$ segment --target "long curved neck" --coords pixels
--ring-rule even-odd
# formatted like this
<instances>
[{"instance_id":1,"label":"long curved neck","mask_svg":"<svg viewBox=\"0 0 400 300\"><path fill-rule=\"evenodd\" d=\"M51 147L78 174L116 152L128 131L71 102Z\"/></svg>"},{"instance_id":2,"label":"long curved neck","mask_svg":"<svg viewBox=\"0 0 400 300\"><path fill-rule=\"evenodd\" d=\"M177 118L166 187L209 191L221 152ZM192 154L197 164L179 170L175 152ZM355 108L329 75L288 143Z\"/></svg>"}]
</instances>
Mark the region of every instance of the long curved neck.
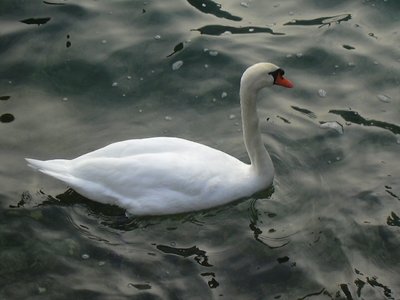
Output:
<instances>
[{"instance_id":1,"label":"long curved neck","mask_svg":"<svg viewBox=\"0 0 400 300\"><path fill-rule=\"evenodd\" d=\"M244 141L251 163L251 167L255 170L257 174L264 177L274 173L273 163L269 155L264 146L259 128L259 121L257 113L256 101L258 92L258 90L254 89L250 86L250 87L245 84L242 84L240 90L240 99L242 119L243 135Z\"/></svg>"}]
</instances>

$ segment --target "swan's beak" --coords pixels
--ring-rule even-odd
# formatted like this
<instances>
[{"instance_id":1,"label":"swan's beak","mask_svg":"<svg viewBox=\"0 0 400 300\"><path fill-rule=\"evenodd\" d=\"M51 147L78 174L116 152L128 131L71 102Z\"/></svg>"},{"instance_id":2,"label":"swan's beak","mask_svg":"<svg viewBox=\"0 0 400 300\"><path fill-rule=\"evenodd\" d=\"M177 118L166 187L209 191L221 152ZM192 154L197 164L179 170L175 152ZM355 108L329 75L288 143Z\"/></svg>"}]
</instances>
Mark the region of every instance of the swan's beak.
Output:
<instances>
[{"instance_id":1,"label":"swan's beak","mask_svg":"<svg viewBox=\"0 0 400 300\"><path fill-rule=\"evenodd\" d=\"M274 84L282 86L288 88L292 88L294 86L293 83L289 80L283 77L284 76L280 73L279 72L277 76Z\"/></svg>"}]
</instances>

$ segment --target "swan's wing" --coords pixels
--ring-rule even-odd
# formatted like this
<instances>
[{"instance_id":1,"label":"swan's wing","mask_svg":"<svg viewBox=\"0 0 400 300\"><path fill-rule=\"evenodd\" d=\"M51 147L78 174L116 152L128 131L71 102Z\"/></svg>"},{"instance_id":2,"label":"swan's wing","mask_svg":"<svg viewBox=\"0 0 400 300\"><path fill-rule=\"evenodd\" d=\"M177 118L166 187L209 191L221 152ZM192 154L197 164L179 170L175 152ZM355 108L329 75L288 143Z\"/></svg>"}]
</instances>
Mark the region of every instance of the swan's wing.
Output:
<instances>
[{"instance_id":1,"label":"swan's wing","mask_svg":"<svg viewBox=\"0 0 400 300\"><path fill-rule=\"evenodd\" d=\"M248 166L236 159L215 149L215 153L170 153L144 154L122 158L112 158L106 157L72 161L70 176L64 181L84 196L105 203L116 204L135 214L162 214L202 209L221 204L229 200L237 194L237 198L244 196L240 194L244 192L240 184L235 186L232 182L241 182L245 184Z\"/></svg>"},{"instance_id":2,"label":"swan's wing","mask_svg":"<svg viewBox=\"0 0 400 300\"><path fill-rule=\"evenodd\" d=\"M170 137L154 137L156 138L135 139L118 142L109 145L89 153L83 155L77 158L77 160L84 160L90 158L106 158L104 157L115 158L126 157L135 155L148 154L171 152L194 151L198 149L208 148L208 147L200 144L183 139Z\"/></svg>"}]
</instances>

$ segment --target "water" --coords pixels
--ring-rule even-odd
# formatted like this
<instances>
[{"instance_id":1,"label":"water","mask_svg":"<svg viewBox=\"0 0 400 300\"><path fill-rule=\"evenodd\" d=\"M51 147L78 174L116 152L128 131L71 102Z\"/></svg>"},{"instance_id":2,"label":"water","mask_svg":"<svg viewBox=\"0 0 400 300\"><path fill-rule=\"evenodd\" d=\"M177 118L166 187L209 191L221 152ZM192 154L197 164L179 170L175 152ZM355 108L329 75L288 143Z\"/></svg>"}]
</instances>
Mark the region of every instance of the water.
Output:
<instances>
[{"instance_id":1,"label":"water","mask_svg":"<svg viewBox=\"0 0 400 300\"><path fill-rule=\"evenodd\" d=\"M217 1L140 1L19 1L3 0L0 4L0 122L1 157L0 226L0 299L372 299L400 299L400 200L399 169L400 2L395 0L357 1ZM239 77L246 67L258 61L270 61L281 66L296 86L291 90L278 88L264 91L258 104L263 138L275 164L276 174L273 188L247 199L209 211L164 217L128 218L122 210L83 199L60 182L34 172L26 166L23 158L71 158L119 140L162 135L183 137L215 147L248 162L241 135L238 96ZM341 131L319 126L324 123L340 125ZM180 67L172 70L178 60Z\"/></svg>"}]
</instances>

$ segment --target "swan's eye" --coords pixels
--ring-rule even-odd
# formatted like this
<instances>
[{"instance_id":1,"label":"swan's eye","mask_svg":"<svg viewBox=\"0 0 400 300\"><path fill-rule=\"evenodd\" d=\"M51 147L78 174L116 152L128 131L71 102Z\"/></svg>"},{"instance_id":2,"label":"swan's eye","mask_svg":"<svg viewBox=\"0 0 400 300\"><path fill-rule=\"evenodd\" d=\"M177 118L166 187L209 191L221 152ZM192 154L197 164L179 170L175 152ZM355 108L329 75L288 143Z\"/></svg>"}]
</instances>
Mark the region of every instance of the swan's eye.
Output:
<instances>
[{"instance_id":1,"label":"swan's eye","mask_svg":"<svg viewBox=\"0 0 400 300\"><path fill-rule=\"evenodd\" d=\"M284 70L279 68L280 69L278 69L274 71L269 73L272 77L273 75L274 83L275 84L278 78L278 77L282 77L285 73Z\"/></svg>"}]
</instances>

